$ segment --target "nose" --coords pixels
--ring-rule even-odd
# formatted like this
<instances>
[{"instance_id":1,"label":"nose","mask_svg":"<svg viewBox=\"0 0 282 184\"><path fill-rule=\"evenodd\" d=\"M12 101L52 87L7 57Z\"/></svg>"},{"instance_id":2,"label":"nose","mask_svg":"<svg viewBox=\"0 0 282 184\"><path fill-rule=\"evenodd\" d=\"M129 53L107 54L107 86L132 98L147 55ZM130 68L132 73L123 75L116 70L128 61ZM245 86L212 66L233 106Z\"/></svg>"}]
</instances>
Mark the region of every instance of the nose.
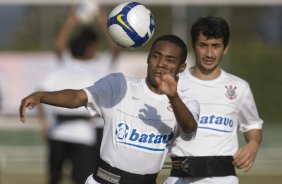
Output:
<instances>
[{"instance_id":1,"label":"nose","mask_svg":"<svg viewBox=\"0 0 282 184\"><path fill-rule=\"evenodd\" d=\"M213 52L212 47L207 47L206 52L207 53L205 53L207 57L212 57L213 56Z\"/></svg>"},{"instance_id":2,"label":"nose","mask_svg":"<svg viewBox=\"0 0 282 184\"><path fill-rule=\"evenodd\" d=\"M165 67L167 62L165 57L160 57L157 62L157 66L160 67Z\"/></svg>"}]
</instances>

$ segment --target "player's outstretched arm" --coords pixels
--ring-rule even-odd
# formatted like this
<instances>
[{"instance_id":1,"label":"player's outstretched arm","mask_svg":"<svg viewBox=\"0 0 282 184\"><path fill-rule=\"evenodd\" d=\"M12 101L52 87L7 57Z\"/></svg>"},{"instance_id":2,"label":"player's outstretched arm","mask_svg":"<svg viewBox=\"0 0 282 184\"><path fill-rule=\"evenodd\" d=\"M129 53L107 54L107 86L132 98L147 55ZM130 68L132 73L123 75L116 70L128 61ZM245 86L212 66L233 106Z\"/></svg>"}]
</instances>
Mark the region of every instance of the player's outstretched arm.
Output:
<instances>
[{"instance_id":1,"label":"player's outstretched arm","mask_svg":"<svg viewBox=\"0 0 282 184\"><path fill-rule=\"evenodd\" d=\"M21 104L19 109L20 117L22 122L25 122L25 112L26 108L32 109L40 103L42 103L54 106L69 108L77 108L81 106L85 106L87 103L87 97L86 93L82 90L76 90L66 89L66 90L50 92L46 91L41 91L35 92L28 96L23 99L22 98Z\"/></svg>"},{"instance_id":2,"label":"player's outstretched arm","mask_svg":"<svg viewBox=\"0 0 282 184\"><path fill-rule=\"evenodd\" d=\"M120 53L121 49L111 38L108 32L107 22L108 20L108 16L104 9L100 7L99 12L99 16L96 17L97 22L96 20L95 22L98 27L98 28L102 30L101 33L105 39L107 44L107 46L111 52L113 59L112 61L115 62Z\"/></svg>"},{"instance_id":3,"label":"player's outstretched arm","mask_svg":"<svg viewBox=\"0 0 282 184\"><path fill-rule=\"evenodd\" d=\"M175 73L168 73L164 75L159 79L157 79L159 86L158 85L159 90L166 94L169 99L170 102L177 121L182 129L185 133L189 133L194 132L197 128L197 122L194 118L193 114L190 111L179 96L177 92L177 84L179 77L180 76L173 74Z\"/></svg>"},{"instance_id":4,"label":"player's outstretched arm","mask_svg":"<svg viewBox=\"0 0 282 184\"><path fill-rule=\"evenodd\" d=\"M72 33L73 33L75 29L78 25L79 24L77 19L76 18L74 14L74 12L73 8L72 8L69 13L68 17L67 18L60 29L58 33L54 42L54 51L56 55L59 59L62 59L63 52L66 48L66 46L70 38Z\"/></svg>"},{"instance_id":5,"label":"player's outstretched arm","mask_svg":"<svg viewBox=\"0 0 282 184\"><path fill-rule=\"evenodd\" d=\"M234 162L233 162L236 167L236 168L245 170L244 171L244 172L248 172L251 168L253 165L258 151L261 143L262 137L262 131L259 129L254 129L244 133L244 136L247 142L247 144L239 148L237 152L234 156Z\"/></svg>"}]
</instances>

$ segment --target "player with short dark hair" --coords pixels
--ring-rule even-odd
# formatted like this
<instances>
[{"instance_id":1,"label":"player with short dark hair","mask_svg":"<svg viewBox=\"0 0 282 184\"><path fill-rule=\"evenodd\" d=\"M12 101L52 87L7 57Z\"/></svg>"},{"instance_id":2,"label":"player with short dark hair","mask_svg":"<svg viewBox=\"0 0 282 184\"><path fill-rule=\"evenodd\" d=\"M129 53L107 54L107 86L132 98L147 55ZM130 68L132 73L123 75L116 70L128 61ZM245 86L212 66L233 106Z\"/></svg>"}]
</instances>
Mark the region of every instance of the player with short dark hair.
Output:
<instances>
[{"instance_id":1,"label":"player with short dark hair","mask_svg":"<svg viewBox=\"0 0 282 184\"><path fill-rule=\"evenodd\" d=\"M200 114L197 133L194 139L190 141L186 141L179 137L170 149L169 154L172 160L172 169L169 178L164 182L167 184L206 184L210 183L217 184L238 184L238 179L236 176L235 167L247 171L251 168L255 160L261 142L262 136L261 130L263 122L259 117L253 95L248 83L244 80L238 77L228 73L221 69L222 58L227 51L230 33L228 24L223 18L217 17L209 16L200 18L194 23L191 30L192 44L195 55L195 65L188 69L180 76L179 85L179 92L187 92L198 100L200 104ZM237 130L237 126L244 135L247 143L238 149Z\"/></svg>"},{"instance_id":2,"label":"player with short dark hair","mask_svg":"<svg viewBox=\"0 0 282 184\"><path fill-rule=\"evenodd\" d=\"M204 35L208 38L206 39L219 38L217 39L221 38L223 42L224 48L228 47L230 35L230 31L229 27L227 23L224 19L216 17L211 16L200 19L198 19L192 26L190 34L191 34L192 45L195 46L196 43L198 38L202 33Z\"/></svg>"},{"instance_id":3,"label":"player with short dark hair","mask_svg":"<svg viewBox=\"0 0 282 184\"><path fill-rule=\"evenodd\" d=\"M37 88L47 91L55 91L65 89L80 89L86 86L89 86L103 77L111 73L115 65L119 49L117 45L113 43L107 34L107 27L106 23L107 17L103 10L97 5L96 9L100 12L91 12L97 16L91 18L92 22L86 25L81 23L76 11L75 6L72 6L66 19L58 31L54 44L55 53L59 64L51 71L47 75ZM59 184L63 177L66 165L69 168L71 180L76 184L83 184L96 167L99 159L103 128L103 120L100 116L91 117L85 108L72 109L60 108L40 104L38 113L42 127L42 133L47 145L48 184ZM100 38L106 41L106 47L102 49L102 43ZM83 3L87 1L80 1L77 3Z\"/></svg>"},{"instance_id":4,"label":"player with short dark hair","mask_svg":"<svg viewBox=\"0 0 282 184\"><path fill-rule=\"evenodd\" d=\"M196 132L199 109L197 101L191 98L187 98L185 94L179 95L177 91L178 74L186 68L184 54L187 50L186 46L182 40L176 36L169 35L158 38L151 48L147 61L147 78L141 79L128 77L120 73L111 74L98 81L93 85L84 89L77 90L65 89L67 90L49 92L47 91L41 91L35 92L23 99L19 110L21 119L25 123L25 108L32 108L41 103L59 107L74 108L85 106L89 110L91 115L97 114L103 118L104 124L103 136L100 153L100 161L92 176L88 177L86 184L108 183L135 184L152 184L156 183L157 174L161 169L167 153L167 146L172 143L175 138L179 136L186 140L190 140Z\"/></svg>"},{"instance_id":5,"label":"player with short dark hair","mask_svg":"<svg viewBox=\"0 0 282 184\"><path fill-rule=\"evenodd\" d=\"M182 48L181 57L182 63L185 63L186 61L187 56L188 54L188 50L186 44L178 37L170 35L163 35L165 36L158 37L153 43L151 47L151 52L154 47L156 43L157 44L160 41L168 41L177 45L181 48Z\"/></svg>"},{"instance_id":6,"label":"player with short dark hair","mask_svg":"<svg viewBox=\"0 0 282 184\"><path fill-rule=\"evenodd\" d=\"M90 46L97 48L97 49L94 50L98 50L98 48L97 44L100 43L99 36L96 30L88 26L89 27L83 27L81 31L76 36L72 38L69 45L70 45L70 50L72 57L76 58L80 58L84 60L93 58L93 55L98 54L95 52L89 52L88 49L92 47ZM87 54L86 55L87 51L92 54Z\"/></svg>"}]
</instances>

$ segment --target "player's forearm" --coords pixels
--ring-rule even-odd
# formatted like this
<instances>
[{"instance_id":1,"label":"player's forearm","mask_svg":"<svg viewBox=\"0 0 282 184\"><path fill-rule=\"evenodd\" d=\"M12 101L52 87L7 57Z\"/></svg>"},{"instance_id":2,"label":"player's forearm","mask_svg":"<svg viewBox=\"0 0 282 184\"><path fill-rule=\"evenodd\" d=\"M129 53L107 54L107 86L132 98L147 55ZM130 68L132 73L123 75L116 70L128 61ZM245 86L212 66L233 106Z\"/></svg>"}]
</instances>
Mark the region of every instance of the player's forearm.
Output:
<instances>
[{"instance_id":1,"label":"player's forearm","mask_svg":"<svg viewBox=\"0 0 282 184\"><path fill-rule=\"evenodd\" d=\"M69 14L69 15L65 22L59 31L55 41L54 44L54 50L57 56L60 58L62 57L62 54L71 36L71 35L74 31L74 30L77 26L77 21L71 10Z\"/></svg>"},{"instance_id":2,"label":"player's forearm","mask_svg":"<svg viewBox=\"0 0 282 184\"><path fill-rule=\"evenodd\" d=\"M107 20L108 17L107 16L106 11L105 13L104 9L100 9L99 16L97 16L97 22L98 26L102 29L102 33L105 38L107 45L111 52L113 58L112 62L113 61L115 62L121 50L121 47L120 47L113 41L108 33Z\"/></svg>"},{"instance_id":3,"label":"player's forearm","mask_svg":"<svg viewBox=\"0 0 282 184\"><path fill-rule=\"evenodd\" d=\"M182 129L185 133L190 133L196 130L197 128L197 123L192 114L187 107L183 102L177 94L175 97L169 97L170 102L172 106L176 119Z\"/></svg>"},{"instance_id":4,"label":"player's forearm","mask_svg":"<svg viewBox=\"0 0 282 184\"><path fill-rule=\"evenodd\" d=\"M39 97L40 101L40 103L42 103L54 106L69 108L77 108L81 106L86 105L87 101L87 99L81 95L79 94L85 93L81 90L74 90L68 89L66 90L50 92L36 92L35 95Z\"/></svg>"},{"instance_id":5,"label":"player's forearm","mask_svg":"<svg viewBox=\"0 0 282 184\"><path fill-rule=\"evenodd\" d=\"M248 144L252 144L256 146L257 146L258 149L260 145L262 140L262 133L261 129L253 129L251 130L250 130L244 133L244 135L245 139Z\"/></svg>"}]
</instances>

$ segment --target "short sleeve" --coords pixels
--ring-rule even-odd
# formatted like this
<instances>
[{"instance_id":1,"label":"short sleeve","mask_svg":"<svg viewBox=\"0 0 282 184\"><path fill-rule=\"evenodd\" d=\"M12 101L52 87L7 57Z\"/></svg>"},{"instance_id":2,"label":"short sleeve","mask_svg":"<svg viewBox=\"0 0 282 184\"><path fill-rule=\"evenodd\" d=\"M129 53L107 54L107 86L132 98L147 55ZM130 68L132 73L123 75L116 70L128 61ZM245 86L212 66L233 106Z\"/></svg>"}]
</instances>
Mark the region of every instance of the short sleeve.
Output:
<instances>
[{"instance_id":1,"label":"short sleeve","mask_svg":"<svg viewBox=\"0 0 282 184\"><path fill-rule=\"evenodd\" d=\"M250 88L248 84L247 84L245 92L245 95L239 108L240 109L238 119L239 129L241 132L245 132L250 130L253 129L260 129L262 128L263 120L259 118L259 117L256 105L254 99L253 95Z\"/></svg>"},{"instance_id":2,"label":"short sleeve","mask_svg":"<svg viewBox=\"0 0 282 184\"><path fill-rule=\"evenodd\" d=\"M118 103L122 100L121 99L125 96L126 88L126 80L124 75L120 73L114 73L116 74L111 74L101 79L94 83L95 84L84 89L87 95L88 100L87 104L87 108L90 113L93 117L97 112L101 117L103 114L103 109L107 109L112 108Z\"/></svg>"}]
</instances>

